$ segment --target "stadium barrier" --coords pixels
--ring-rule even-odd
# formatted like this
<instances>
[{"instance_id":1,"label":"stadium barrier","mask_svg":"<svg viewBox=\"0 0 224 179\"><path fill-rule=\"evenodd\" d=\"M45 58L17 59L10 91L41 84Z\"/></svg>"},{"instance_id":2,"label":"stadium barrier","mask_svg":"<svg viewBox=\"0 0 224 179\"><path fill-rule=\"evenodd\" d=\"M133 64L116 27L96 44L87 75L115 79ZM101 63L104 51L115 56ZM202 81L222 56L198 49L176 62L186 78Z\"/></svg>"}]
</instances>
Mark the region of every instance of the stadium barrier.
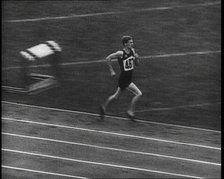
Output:
<instances>
[{"instance_id":1,"label":"stadium barrier","mask_svg":"<svg viewBox=\"0 0 224 179\"><path fill-rule=\"evenodd\" d=\"M62 49L59 45L59 44L54 41L46 41L42 43L27 49L19 52L20 54L20 58L19 62L21 67L20 72L22 84L23 87L21 88L6 86L2 86L3 89L9 91L7 92L19 93L32 94L36 94L42 92L46 90L54 87L59 86L60 79L61 75L60 74L59 63L61 60L61 55ZM38 61L41 59L45 59L43 58L47 59L50 66L50 70L52 74L53 75L47 75L35 73L32 73L29 67L31 66L34 61Z\"/></svg>"}]
</instances>

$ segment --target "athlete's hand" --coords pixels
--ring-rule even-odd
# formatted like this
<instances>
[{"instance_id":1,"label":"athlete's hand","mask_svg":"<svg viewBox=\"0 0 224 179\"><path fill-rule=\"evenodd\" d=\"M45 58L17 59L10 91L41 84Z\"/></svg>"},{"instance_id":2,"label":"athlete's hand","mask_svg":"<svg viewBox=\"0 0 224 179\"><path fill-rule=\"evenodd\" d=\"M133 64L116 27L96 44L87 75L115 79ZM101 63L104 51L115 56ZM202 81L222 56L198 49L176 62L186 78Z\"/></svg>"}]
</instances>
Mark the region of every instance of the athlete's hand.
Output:
<instances>
[{"instance_id":1,"label":"athlete's hand","mask_svg":"<svg viewBox=\"0 0 224 179\"><path fill-rule=\"evenodd\" d=\"M114 77L116 74L114 71L111 71L111 77Z\"/></svg>"},{"instance_id":2,"label":"athlete's hand","mask_svg":"<svg viewBox=\"0 0 224 179\"><path fill-rule=\"evenodd\" d=\"M140 61L139 60L139 56L136 52L134 55L134 62L136 66L139 66Z\"/></svg>"},{"instance_id":3,"label":"athlete's hand","mask_svg":"<svg viewBox=\"0 0 224 179\"><path fill-rule=\"evenodd\" d=\"M135 59L139 59L139 55L136 53L135 54L134 53Z\"/></svg>"}]
</instances>

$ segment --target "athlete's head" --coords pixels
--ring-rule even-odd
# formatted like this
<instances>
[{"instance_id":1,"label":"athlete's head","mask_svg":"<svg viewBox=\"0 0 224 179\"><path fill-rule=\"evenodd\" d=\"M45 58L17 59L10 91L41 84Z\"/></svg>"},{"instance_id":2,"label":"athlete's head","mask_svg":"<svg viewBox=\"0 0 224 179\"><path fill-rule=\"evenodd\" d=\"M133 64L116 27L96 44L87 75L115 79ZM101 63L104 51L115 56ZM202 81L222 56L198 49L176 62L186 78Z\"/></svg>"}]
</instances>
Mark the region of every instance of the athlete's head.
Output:
<instances>
[{"instance_id":1,"label":"athlete's head","mask_svg":"<svg viewBox=\"0 0 224 179\"><path fill-rule=\"evenodd\" d=\"M122 39L122 43L125 47L132 48L133 46L133 38L130 36L123 36Z\"/></svg>"}]
</instances>

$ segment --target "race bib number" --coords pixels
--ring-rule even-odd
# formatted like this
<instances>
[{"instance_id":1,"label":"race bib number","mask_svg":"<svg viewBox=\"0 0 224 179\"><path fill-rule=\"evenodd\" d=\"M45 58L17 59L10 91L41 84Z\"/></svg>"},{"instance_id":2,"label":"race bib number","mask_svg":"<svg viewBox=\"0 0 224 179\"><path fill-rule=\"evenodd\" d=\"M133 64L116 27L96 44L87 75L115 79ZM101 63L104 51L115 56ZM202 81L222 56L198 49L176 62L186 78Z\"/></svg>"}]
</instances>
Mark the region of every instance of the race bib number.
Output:
<instances>
[{"instance_id":1,"label":"race bib number","mask_svg":"<svg viewBox=\"0 0 224 179\"><path fill-rule=\"evenodd\" d=\"M124 71L128 71L133 69L134 68L133 61L134 60L132 56L124 60L123 61Z\"/></svg>"}]
</instances>

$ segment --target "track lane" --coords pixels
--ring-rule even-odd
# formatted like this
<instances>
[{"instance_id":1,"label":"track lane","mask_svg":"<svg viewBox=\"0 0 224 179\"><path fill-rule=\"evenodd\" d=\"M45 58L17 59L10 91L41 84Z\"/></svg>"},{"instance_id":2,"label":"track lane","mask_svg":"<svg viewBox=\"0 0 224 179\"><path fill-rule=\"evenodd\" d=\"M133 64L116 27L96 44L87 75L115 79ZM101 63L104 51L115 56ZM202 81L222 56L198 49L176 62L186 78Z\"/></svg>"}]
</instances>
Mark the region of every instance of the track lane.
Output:
<instances>
[{"instance_id":1,"label":"track lane","mask_svg":"<svg viewBox=\"0 0 224 179\"><path fill-rule=\"evenodd\" d=\"M83 115L76 113L69 113L65 111L59 111L50 109L38 108L30 106L24 106L12 104L4 104L3 107L4 113L4 117L10 116L11 118L18 119L15 117L19 114L21 120L28 120L32 119L32 121L49 123L63 125L88 128L88 126L92 126L89 128L95 130L113 131L113 132L129 134L134 135L138 135L155 138L167 140L171 140L188 143L211 146L220 148L221 144L221 134L214 131L208 131L192 129L184 129L177 126L166 126L158 124L133 123L129 121L117 120L112 119L107 119L103 122L99 122L99 117L97 113L96 116ZM43 113L47 113L47 116L43 115Z\"/></svg>"},{"instance_id":2,"label":"track lane","mask_svg":"<svg viewBox=\"0 0 224 179\"><path fill-rule=\"evenodd\" d=\"M4 128L3 133L14 133L20 135L24 135L36 137L40 137L41 136L45 138L53 139L71 142L82 143L82 144L113 148L134 151L170 156L186 158L206 161L220 163L221 154L220 150L216 150L207 148L196 147L183 145L176 145L171 143L167 143L151 140L147 140L140 138L134 138L126 136L121 136L104 134L100 133L94 133L86 131L73 130L72 128L63 128L57 127L32 124L20 123L12 121L7 121L3 120L3 124ZM4 140L3 143L7 143L7 140ZM17 131L16 133L13 131Z\"/></svg>"}]
</instances>

